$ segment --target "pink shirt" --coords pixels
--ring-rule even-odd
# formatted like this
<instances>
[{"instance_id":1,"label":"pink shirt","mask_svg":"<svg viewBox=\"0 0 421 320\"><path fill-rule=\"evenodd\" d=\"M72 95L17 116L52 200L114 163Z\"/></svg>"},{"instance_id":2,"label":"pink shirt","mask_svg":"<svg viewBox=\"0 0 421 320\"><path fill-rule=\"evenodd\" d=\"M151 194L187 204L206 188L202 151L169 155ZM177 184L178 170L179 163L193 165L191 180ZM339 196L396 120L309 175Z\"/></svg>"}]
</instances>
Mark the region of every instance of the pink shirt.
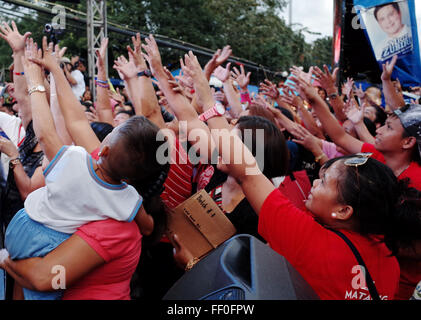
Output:
<instances>
[{"instance_id":1,"label":"pink shirt","mask_svg":"<svg viewBox=\"0 0 421 320\"><path fill-rule=\"evenodd\" d=\"M108 219L103 221L96 221L81 226L75 234L82 238L85 241L105 260L105 263L87 274L74 285L66 290L62 300L130 300L130 282L133 274L138 264L141 251L141 235L136 222L120 222L112 219Z\"/></svg>"},{"instance_id":2,"label":"pink shirt","mask_svg":"<svg viewBox=\"0 0 421 320\"><path fill-rule=\"evenodd\" d=\"M345 155L341 153L337 150L337 146L334 143L323 140L322 141L322 147L323 151L329 160L330 159L331 159L344 156Z\"/></svg>"}]
</instances>

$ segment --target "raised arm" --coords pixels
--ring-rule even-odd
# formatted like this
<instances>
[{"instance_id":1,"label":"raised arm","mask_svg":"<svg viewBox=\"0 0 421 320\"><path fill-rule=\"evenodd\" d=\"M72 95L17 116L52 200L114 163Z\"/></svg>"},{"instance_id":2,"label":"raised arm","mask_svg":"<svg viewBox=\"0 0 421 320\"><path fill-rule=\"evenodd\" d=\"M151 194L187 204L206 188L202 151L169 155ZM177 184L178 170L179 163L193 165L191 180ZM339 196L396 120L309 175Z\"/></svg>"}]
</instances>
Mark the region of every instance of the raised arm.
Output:
<instances>
[{"instance_id":1,"label":"raised arm","mask_svg":"<svg viewBox=\"0 0 421 320\"><path fill-rule=\"evenodd\" d=\"M275 188L271 181L264 176L259 169L256 160L250 151L243 143L235 131L223 130L216 131L210 130L218 147L218 151L221 157L220 164L217 165L219 169L234 177L242 187L243 191L256 213L259 213L262 206L266 198ZM198 99L204 110L208 110L213 107L215 102L208 82L197 59L192 52L185 56L185 62L189 75L194 79L195 89ZM208 124L210 128L220 128L228 125L227 120L223 117L216 117L208 120Z\"/></svg>"},{"instance_id":2,"label":"raised arm","mask_svg":"<svg viewBox=\"0 0 421 320\"><path fill-rule=\"evenodd\" d=\"M375 144L375 139L370 133L364 122L364 112L366 105L364 102L361 108L357 108L356 104L352 101L346 109L346 113L348 118L353 124L358 136L361 141L371 144Z\"/></svg>"},{"instance_id":3,"label":"raised arm","mask_svg":"<svg viewBox=\"0 0 421 320\"><path fill-rule=\"evenodd\" d=\"M219 66L214 72L215 77L219 79L223 84L224 92L227 99L228 103L231 108L230 113L234 118L238 118L242 111L241 103L237 94L234 88L230 78L230 69L231 63L228 63L226 68Z\"/></svg>"},{"instance_id":4,"label":"raised arm","mask_svg":"<svg viewBox=\"0 0 421 320\"><path fill-rule=\"evenodd\" d=\"M77 98L74 94L62 70L56 60L52 55L52 45L47 45L47 38L43 36L43 57L33 58L29 60L42 66L50 72L54 78L59 105L68 131L73 141L76 145L84 147L88 153L91 153L100 146L100 142L91 127L85 115L84 110Z\"/></svg>"},{"instance_id":5,"label":"raised arm","mask_svg":"<svg viewBox=\"0 0 421 320\"><path fill-rule=\"evenodd\" d=\"M136 115L143 115L154 123L160 128L165 128L165 122L162 116L160 108L149 72L147 65L141 51L141 45L140 34L137 34L136 37L132 37L132 41L134 46L134 50L129 46L127 47L129 56L129 61L124 57L122 56L116 60L114 68L118 70L126 83L127 91L135 109Z\"/></svg>"},{"instance_id":6,"label":"raised arm","mask_svg":"<svg viewBox=\"0 0 421 320\"><path fill-rule=\"evenodd\" d=\"M383 71L381 77L383 87L383 91L385 98L386 105L388 105L392 111L400 108L404 106L405 102L403 96L398 93L391 79L392 73L398 59L398 56L394 56L391 61L387 61L386 63L382 65Z\"/></svg>"},{"instance_id":7,"label":"raised arm","mask_svg":"<svg viewBox=\"0 0 421 320\"><path fill-rule=\"evenodd\" d=\"M27 39L31 33L27 32L23 35L20 34L14 21L11 22L12 29L4 21L0 27L0 37L7 41L13 52L13 60L14 62L13 79L15 91L14 94L19 106L19 112L23 126L25 129L32 119L30 103L28 95L26 90L27 86L22 63L22 58L25 52L25 44Z\"/></svg>"},{"instance_id":8,"label":"raised arm","mask_svg":"<svg viewBox=\"0 0 421 320\"><path fill-rule=\"evenodd\" d=\"M314 87L301 78L293 78L296 84L295 90L299 92L302 98L307 100L313 107L326 133L333 141L337 145L348 151L350 153L357 153L361 151L363 144L360 140L356 139L347 133L330 111L327 105L319 95Z\"/></svg>"},{"instance_id":9,"label":"raised arm","mask_svg":"<svg viewBox=\"0 0 421 320\"><path fill-rule=\"evenodd\" d=\"M50 161L54 158L63 145L56 131L53 118L49 107L45 90L41 90L43 83L43 76L41 66L30 61L38 60L42 60L42 52L40 48L38 51L36 46L31 39L28 44L28 49L24 57L21 58L24 69L28 90L30 97L30 103L32 111L33 127L39 143L46 157ZM45 42L43 47L44 52L53 51L52 43L47 47Z\"/></svg>"},{"instance_id":10,"label":"raised arm","mask_svg":"<svg viewBox=\"0 0 421 320\"><path fill-rule=\"evenodd\" d=\"M106 76L105 58L108 45L108 38L104 38L101 43L100 49L96 51L97 59L97 69L98 71L96 85L97 94L96 113L100 122L108 123L114 126L114 118L108 91L109 87L108 80Z\"/></svg>"},{"instance_id":11,"label":"raised arm","mask_svg":"<svg viewBox=\"0 0 421 320\"><path fill-rule=\"evenodd\" d=\"M331 73L326 65L324 65L324 73L320 68L316 67L313 69L313 73L321 85L326 91L329 98L329 102L333 109L336 117L339 121L343 122L347 119L345 114L343 110L344 108L344 102L342 96L339 95L338 89L336 85L337 74L339 70L339 68L334 69L333 73Z\"/></svg>"},{"instance_id":12,"label":"raised arm","mask_svg":"<svg viewBox=\"0 0 421 320\"><path fill-rule=\"evenodd\" d=\"M207 152L207 154L201 154L202 157L208 159L212 154L214 148L214 144L209 132L208 128L203 122L199 120L197 112L189 102L179 91L173 90L173 86L175 85L175 79L163 68L158 47L154 38L151 36L146 39L146 45L142 45L146 52L145 57L148 62L153 74L158 81L160 89L165 96L171 109L172 109L179 122L183 121L187 122L187 128L188 136L194 140L196 149Z\"/></svg>"},{"instance_id":13,"label":"raised arm","mask_svg":"<svg viewBox=\"0 0 421 320\"><path fill-rule=\"evenodd\" d=\"M50 109L53 117L56 130L63 144L67 145L71 145L73 141L70 135L67 130L63 116L58 102L57 95L56 84L55 86L54 76L50 75ZM64 54L67 48L60 49L57 44L55 47L55 54L57 61L60 61Z\"/></svg>"},{"instance_id":14,"label":"raised arm","mask_svg":"<svg viewBox=\"0 0 421 320\"><path fill-rule=\"evenodd\" d=\"M207 80L209 81L215 69L221 65L226 61L228 60L232 53L232 48L228 45L222 49L218 49L213 56L208 62L205 66L204 71Z\"/></svg>"}]
</instances>

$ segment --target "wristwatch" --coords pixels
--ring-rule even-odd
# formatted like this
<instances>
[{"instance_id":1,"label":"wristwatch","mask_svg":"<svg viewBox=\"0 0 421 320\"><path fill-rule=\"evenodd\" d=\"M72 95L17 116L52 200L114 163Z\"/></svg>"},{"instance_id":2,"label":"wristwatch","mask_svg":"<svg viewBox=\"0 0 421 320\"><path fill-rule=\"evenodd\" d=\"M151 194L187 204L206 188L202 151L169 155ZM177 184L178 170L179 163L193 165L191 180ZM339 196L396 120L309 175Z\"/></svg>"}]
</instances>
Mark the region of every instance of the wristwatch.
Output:
<instances>
[{"instance_id":1,"label":"wristwatch","mask_svg":"<svg viewBox=\"0 0 421 320\"><path fill-rule=\"evenodd\" d=\"M15 159L10 160L9 164L9 168L12 170L19 164L21 164L21 162L19 158L15 158Z\"/></svg>"},{"instance_id":2,"label":"wristwatch","mask_svg":"<svg viewBox=\"0 0 421 320\"><path fill-rule=\"evenodd\" d=\"M226 110L222 104L217 102L214 106L199 116L199 119L204 122L205 122L212 118L224 115Z\"/></svg>"},{"instance_id":3,"label":"wristwatch","mask_svg":"<svg viewBox=\"0 0 421 320\"><path fill-rule=\"evenodd\" d=\"M147 70L142 71L137 74L138 77L146 76L147 77L151 77L152 75L152 74L150 70L146 69Z\"/></svg>"},{"instance_id":4,"label":"wristwatch","mask_svg":"<svg viewBox=\"0 0 421 320\"><path fill-rule=\"evenodd\" d=\"M28 90L28 94L30 95L35 92L46 92L46 90L44 86L42 85L37 85L39 86L35 86Z\"/></svg>"}]
</instances>

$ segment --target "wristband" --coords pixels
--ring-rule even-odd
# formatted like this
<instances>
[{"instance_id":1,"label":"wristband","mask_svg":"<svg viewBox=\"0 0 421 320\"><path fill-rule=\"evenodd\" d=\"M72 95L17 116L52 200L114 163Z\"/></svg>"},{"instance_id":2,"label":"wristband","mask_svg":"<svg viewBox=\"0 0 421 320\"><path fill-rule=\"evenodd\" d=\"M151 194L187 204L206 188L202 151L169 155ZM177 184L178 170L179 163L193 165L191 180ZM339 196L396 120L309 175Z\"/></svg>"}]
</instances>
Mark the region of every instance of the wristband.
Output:
<instances>
[{"instance_id":1,"label":"wristband","mask_svg":"<svg viewBox=\"0 0 421 320\"><path fill-rule=\"evenodd\" d=\"M249 95L248 91L245 93L241 93L241 103L247 103L245 102L251 103L250 95Z\"/></svg>"},{"instance_id":2,"label":"wristband","mask_svg":"<svg viewBox=\"0 0 421 320\"><path fill-rule=\"evenodd\" d=\"M153 75L152 74L150 70L147 69L143 71L137 73L137 77L141 77L145 76L149 78Z\"/></svg>"},{"instance_id":3,"label":"wristband","mask_svg":"<svg viewBox=\"0 0 421 320\"><path fill-rule=\"evenodd\" d=\"M14 75L24 75L24 72L14 72Z\"/></svg>"},{"instance_id":4,"label":"wristband","mask_svg":"<svg viewBox=\"0 0 421 320\"><path fill-rule=\"evenodd\" d=\"M95 83L108 84L108 81L106 80L102 80L96 79L95 81L97 82Z\"/></svg>"},{"instance_id":5,"label":"wristband","mask_svg":"<svg viewBox=\"0 0 421 320\"><path fill-rule=\"evenodd\" d=\"M96 80L96 85L99 87L107 89L109 89L109 84L107 83L108 84L103 84L97 81Z\"/></svg>"}]
</instances>

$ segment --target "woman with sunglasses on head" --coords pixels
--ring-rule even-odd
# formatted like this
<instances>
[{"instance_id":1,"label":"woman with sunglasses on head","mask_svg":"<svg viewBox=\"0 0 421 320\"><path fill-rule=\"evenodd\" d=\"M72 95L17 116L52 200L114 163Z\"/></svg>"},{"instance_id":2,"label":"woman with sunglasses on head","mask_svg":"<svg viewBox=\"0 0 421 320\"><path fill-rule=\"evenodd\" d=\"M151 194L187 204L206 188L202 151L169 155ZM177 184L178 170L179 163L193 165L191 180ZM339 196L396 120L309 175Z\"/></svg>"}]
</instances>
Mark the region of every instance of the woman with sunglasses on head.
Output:
<instances>
[{"instance_id":1,"label":"woman with sunglasses on head","mask_svg":"<svg viewBox=\"0 0 421 320\"><path fill-rule=\"evenodd\" d=\"M328 110L327 106L319 97L311 85L303 79L297 76L296 81L296 90L299 91L303 98L310 102L317 114L326 132L333 142L351 154L362 152L367 152L372 153L371 157L385 164L391 168L398 180L408 180L409 186L421 191L421 105L408 105L396 110L388 116L383 126L379 127L376 131L376 135L374 144L365 143L348 134L335 118ZM401 271L401 276L398 299L406 300L410 297L421 277L421 252L419 249L408 258L406 254L398 254L399 263ZM315 72L317 77L322 76L322 73L316 67ZM421 240L416 244L421 247Z\"/></svg>"},{"instance_id":2,"label":"woman with sunglasses on head","mask_svg":"<svg viewBox=\"0 0 421 320\"><path fill-rule=\"evenodd\" d=\"M416 206L421 196L416 189L408 188L406 182L397 179L390 168L376 160L361 154L329 160L321 169L319 179L315 180L309 196L305 203L306 210L301 210L296 207L260 173L253 175L246 175L246 165L224 165L218 167L234 177L241 186L249 202L259 214L259 232L274 250L285 257L314 289L321 299L350 299L354 300L375 299L389 300L394 298L399 288L400 267L396 256L398 252L420 250L412 247L413 243L421 238L421 224L420 209ZM250 163L251 158L247 154L243 163Z\"/></svg>"},{"instance_id":3,"label":"woman with sunglasses on head","mask_svg":"<svg viewBox=\"0 0 421 320\"><path fill-rule=\"evenodd\" d=\"M411 246L413 240L421 237L421 224L419 212L413 203L409 200L417 197L416 190L407 188L404 182L399 182L392 171L385 165L362 154L358 156L339 158L328 161L322 168L319 179L315 180L309 197L305 202L307 210L301 210L296 207L265 177L257 166L257 161L235 133L229 133L217 146L222 159L218 167L237 181L249 202L259 216L259 232L276 252L284 256L298 271L322 299L393 299L398 289L399 279L399 265L395 255L400 248ZM215 105L208 83L204 80L198 60L191 52L185 60L195 84L195 90L204 111L209 110ZM217 116L208 120L208 124L224 126L226 121L225 117ZM235 155L242 155L241 161L231 162Z\"/></svg>"}]
</instances>

